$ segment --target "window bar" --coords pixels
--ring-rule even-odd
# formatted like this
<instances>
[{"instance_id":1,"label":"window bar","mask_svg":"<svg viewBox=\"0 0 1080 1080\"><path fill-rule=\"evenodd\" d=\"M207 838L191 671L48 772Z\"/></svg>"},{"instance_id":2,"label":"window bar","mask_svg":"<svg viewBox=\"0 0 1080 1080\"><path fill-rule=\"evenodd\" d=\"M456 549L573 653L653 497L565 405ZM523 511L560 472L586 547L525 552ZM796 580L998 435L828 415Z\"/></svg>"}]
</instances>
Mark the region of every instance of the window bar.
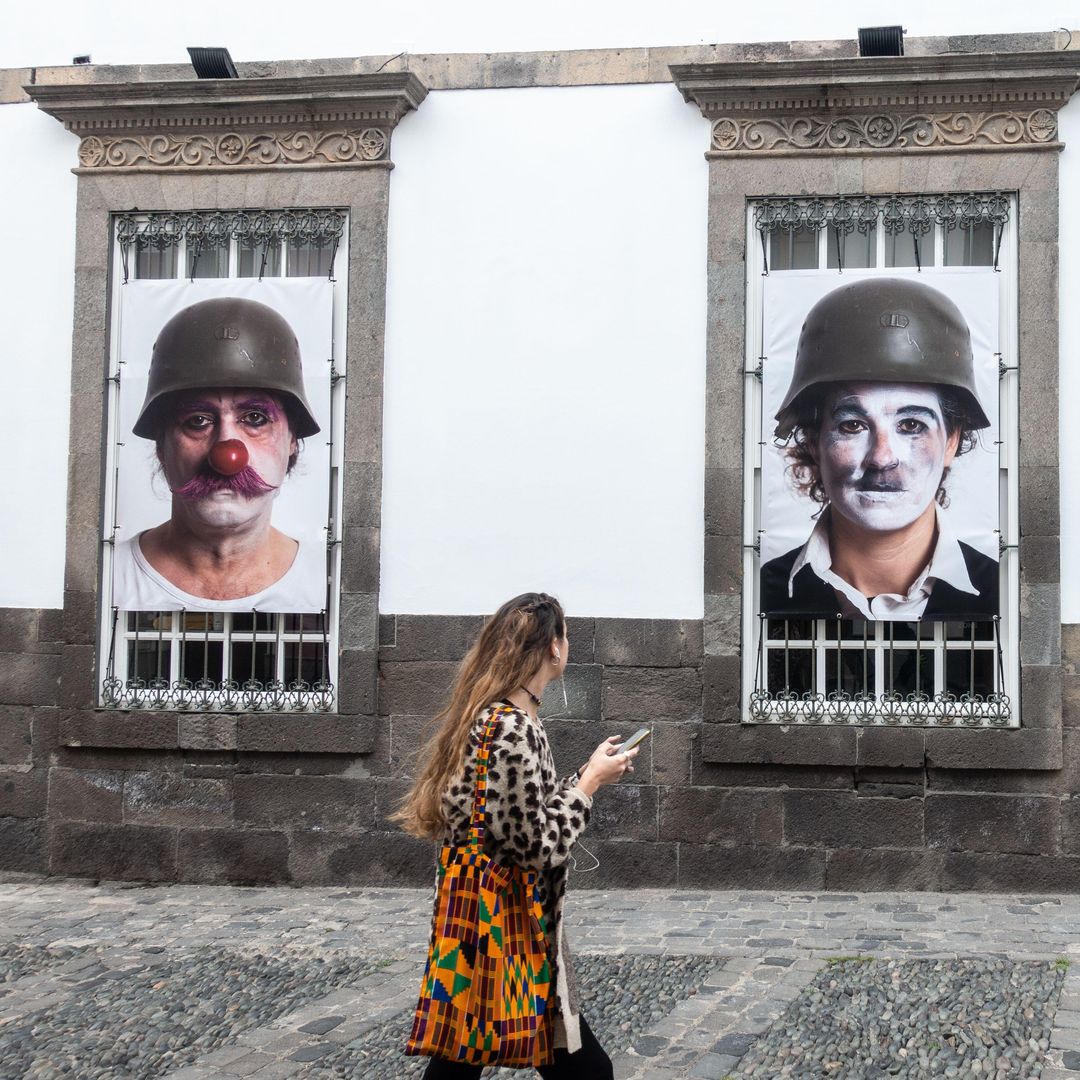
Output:
<instances>
[{"instance_id":1,"label":"window bar","mask_svg":"<svg viewBox=\"0 0 1080 1080\"><path fill-rule=\"evenodd\" d=\"M916 652L915 675L915 692L917 696L921 694L921 619L916 621Z\"/></svg>"},{"instance_id":2,"label":"window bar","mask_svg":"<svg viewBox=\"0 0 1080 1080\"><path fill-rule=\"evenodd\" d=\"M863 681L862 693L864 700L868 695L869 646L868 632L869 622L864 619L863 648Z\"/></svg>"},{"instance_id":3,"label":"window bar","mask_svg":"<svg viewBox=\"0 0 1080 1080\"><path fill-rule=\"evenodd\" d=\"M921 273L921 258L919 240L918 235L913 228L911 233L913 242L914 251L914 255L917 271Z\"/></svg>"},{"instance_id":4,"label":"window bar","mask_svg":"<svg viewBox=\"0 0 1080 1080\"><path fill-rule=\"evenodd\" d=\"M974 619L970 623L971 632L970 637L969 678L969 696L973 701L975 698L975 669L976 647L976 623Z\"/></svg>"},{"instance_id":5,"label":"window bar","mask_svg":"<svg viewBox=\"0 0 1080 1080\"><path fill-rule=\"evenodd\" d=\"M194 282L196 274L198 261L202 252L203 241L201 236L195 238L193 244L193 252L190 273L190 282Z\"/></svg>"},{"instance_id":6,"label":"window bar","mask_svg":"<svg viewBox=\"0 0 1080 1080\"><path fill-rule=\"evenodd\" d=\"M836 691L839 698L843 691L842 680L842 632L841 613L838 612L836 616L836 640L837 646L836 679L837 687Z\"/></svg>"},{"instance_id":7,"label":"window bar","mask_svg":"<svg viewBox=\"0 0 1080 1080\"><path fill-rule=\"evenodd\" d=\"M837 246L838 273L842 273L844 260L846 237L842 235L841 227L837 224L834 228Z\"/></svg>"},{"instance_id":8,"label":"window bar","mask_svg":"<svg viewBox=\"0 0 1080 1080\"><path fill-rule=\"evenodd\" d=\"M889 622L889 692L895 692L895 653L894 630L894 625L892 621Z\"/></svg>"},{"instance_id":9,"label":"window bar","mask_svg":"<svg viewBox=\"0 0 1080 1080\"><path fill-rule=\"evenodd\" d=\"M258 281L262 282L264 275L268 257L268 251L272 238L272 234L268 235L264 244L263 249L258 277Z\"/></svg>"},{"instance_id":10,"label":"window bar","mask_svg":"<svg viewBox=\"0 0 1080 1080\"><path fill-rule=\"evenodd\" d=\"M178 677L174 685L175 704L178 709L183 710L190 705L192 685L186 674L187 652L186 648L187 610L182 608L179 614L180 626L180 649L177 667L178 671Z\"/></svg>"},{"instance_id":11,"label":"window bar","mask_svg":"<svg viewBox=\"0 0 1080 1080\"><path fill-rule=\"evenodd\" d=\"M757 688L764 688L764 640L766 632L766 617L764 612L760 612L758 617L759 619L759 628L757 658Z\"/></svg>"},{"instance_id":12,"label":"window bar","mask_svg":"<svg viewBox=\"0 0 1080 1080\"><path fill-rule=\"evenodd\" d=\"M790 692L790 653L789 630L789 621L785 616L784 623L784 635L785 641L784 650L785 672L785 693Z\"/></svg>"},{"instance_id":13,"label":"window bar","mask_svg":"<svg viewBox=\"0 0 1080 1080\"><path fill-rule=\"evenodd\" d=\"M763 265L763 271L762 276L769 276L768 255L768 243L766 229L759 229L759 233L762 247Z\"/></svg>"},{"instance_id":14,"label":"window bar","mask_svg":"<svg viewBox=\"0 0 1080 1080\"><path fill-rule=\"evenodd\" d=\"M1000 251L1004 230L1004 222L999 222L994 225L994 251L993 270L1000 273L999 259Z\"/></svg>"}]
</instances>

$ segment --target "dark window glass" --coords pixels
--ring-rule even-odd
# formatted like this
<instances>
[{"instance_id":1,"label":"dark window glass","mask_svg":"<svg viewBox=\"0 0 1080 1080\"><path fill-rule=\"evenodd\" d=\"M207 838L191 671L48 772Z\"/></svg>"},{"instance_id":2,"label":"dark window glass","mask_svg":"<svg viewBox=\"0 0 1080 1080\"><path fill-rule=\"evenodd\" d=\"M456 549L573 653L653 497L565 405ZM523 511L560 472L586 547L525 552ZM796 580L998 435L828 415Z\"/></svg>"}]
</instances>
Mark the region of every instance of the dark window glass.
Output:
<instances>
[{"instance_id":1,"label":"dark window glass","mask_svg":"<svg viewBox=\"0 0 1080 1080\"><path fill-rule=\"evenodd\" d=\"M916 261L915 252L916 235L908 230L895 234L886 234L884 258L886 267L909 267L934 265L934 236L932 232L917 237L919 249L919 262Z\"/></svg>"},{"instance_id":2,"label":"dark window glass","mask_svg":"<svg viewBox=\"0 0 1080 1080\"><path fill-rule=\"evenodd\" d=\"M190 242L187 247L186 266L186 277L195 279L214 278L225 278L229 276L229 252L228 245L200 245Z\"/></svg>"},{"instance_id":3,"label":"dark window glass","mask_svg":"<svg viewBox=\"0 0 1080 1080\"><path fill-rule=\"evenodd\" d=\"M994 261L994 225L989 222L982 222L966 228L955 227L944 232L944 266L992 266Z\"/></svg>"},{"instance_id":4,"label":"dark window glass","mask_svg":"<svg viewBox=\"0 0 1080 1080\"><path fill-rule=\"evenodd\" d=\"M829 229L827 239L827 268L836 268L840 266L839 254L843 254L843 268L867 268L876 266L877 227L864 234L856 231L846 236L840 235L838 246L836 229Z\"/></svg>"},{"instance_id":5,"label":"dark window glass","mask_svg":"<svg viewBox=\"0 0 1080 1080\"><path fill-rule=\"evenodd\" d=\"M238 277L276 277L281 275L281 243L274 239L269 244L250 241L241 241L238 247ZM265 254L265 266L263 262Z\"/></svg>"},{"instance_id":6,"label":"dark window glass","mask_svg":"<svg viewBox=\"0 0 1080 1080\"><path fill-rule=\"evenodd\" d=\"M139 280L171 279L176 277L177 261L177 248L172 245L161 248L153 246L144 246L138 245L135 250L134 277Z\"/></svg>"},{"instance_id":7,"label":"dark window glass","mask_svg":"<svg viewBox=\"0 0 1080 1080\"><path fill-rule=\"evenodd\" d=\"M816 269L818 265L818 230L803 228L793 230L778 230L770 233L769 269L778 271L800 269Z\"/></svg>"},{"instance_id":8,"label":"dark window glass","mask_svg":"<svg viewBox=\"0 0 1080 1080\"><path fill-rule=\"evenodd\" d=\"M286 246L286 277L329 277L335 249L332 242L315 244L300 240L289 240Z\"/></svg>"}]
</instances>

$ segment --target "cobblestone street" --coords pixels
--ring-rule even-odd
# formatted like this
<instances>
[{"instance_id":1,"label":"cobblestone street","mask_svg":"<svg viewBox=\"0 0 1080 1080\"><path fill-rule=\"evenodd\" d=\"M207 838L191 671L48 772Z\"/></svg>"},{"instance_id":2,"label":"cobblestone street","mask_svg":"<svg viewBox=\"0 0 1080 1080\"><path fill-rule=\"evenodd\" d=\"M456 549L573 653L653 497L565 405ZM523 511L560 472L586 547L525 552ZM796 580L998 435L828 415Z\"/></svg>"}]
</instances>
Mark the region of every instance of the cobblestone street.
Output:
<instances>
[{"instance_id":1,"label":"cobblestone street","mask_svg":"<svg viewBox=\"0 0 1080 1080\"><path fill-rule=\"evenodd\" d=\"M1005 1076L1080 1077L1080 897L971 894L783 894L689 891L577 891L569 898L570 933L585 994L585 1012L614 1058L619 1080L741 1076L870 1077ZM0 1074L5 1080L71 1077L270 1078L401 1077L418 1075L424 1064L401 1057L426 945L431 896L425 889L247 888L8 880L0 888ZM842 1010L858 1006L861 1026L881 1031L881 1045L898 1048L889 1060L844 1055ZM825 1024L801 1023L820 1003Z\"/></svg>"}]
</instances>

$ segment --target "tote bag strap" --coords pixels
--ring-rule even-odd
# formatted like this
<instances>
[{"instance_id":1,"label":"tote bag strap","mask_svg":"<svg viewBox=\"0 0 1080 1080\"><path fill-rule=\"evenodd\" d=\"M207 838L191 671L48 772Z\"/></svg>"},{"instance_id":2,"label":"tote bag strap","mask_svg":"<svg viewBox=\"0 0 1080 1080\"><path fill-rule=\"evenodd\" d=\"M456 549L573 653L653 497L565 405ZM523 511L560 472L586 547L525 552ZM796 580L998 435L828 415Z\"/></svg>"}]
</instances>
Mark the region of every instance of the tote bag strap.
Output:
<instances>
[{"instance_id":1,"label":"tote bag strap","mask_svg":"<svg viewBox=\"0 0 1080 1080\"><path fill-rule=\"evenodd\" d=\"M512 711L508 706L498 706L492 710L486 722L476 757L476 781L474 801L469 831L468 846L478 851L482 848L486 829L486 789L488 762L490 754L490 744L500 717Z\"/></svg>"}]
</instances>

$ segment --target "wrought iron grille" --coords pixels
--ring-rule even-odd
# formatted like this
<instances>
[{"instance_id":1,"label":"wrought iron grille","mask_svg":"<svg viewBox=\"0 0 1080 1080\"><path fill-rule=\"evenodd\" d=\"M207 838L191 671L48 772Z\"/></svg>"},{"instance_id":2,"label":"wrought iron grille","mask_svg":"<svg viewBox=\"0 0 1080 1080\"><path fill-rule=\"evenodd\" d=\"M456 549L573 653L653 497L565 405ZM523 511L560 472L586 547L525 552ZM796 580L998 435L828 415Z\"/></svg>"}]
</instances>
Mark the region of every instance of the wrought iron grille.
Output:
<instances>
[{"instance_id":1,"label":"wrought iron grille","mask_svg":"<svg viewBox=\"0 0 1080 1080\"><path fill-rule=\"evenodd\" d=\"M332 711L336 690L330 678L330 637L326 612L306 615L275 613L212 613L181 611L121 612L113 608L112 644L101 689L101 705L114 709L225 712L306 712ZM116 642L126 651L126 678L116 675ZM122 618L123 632L117 633Z\"/></svg>"},{"instance_id":2,"label":"wrought iron grille","mask_svg":"<svg viewBox=\"0 0 1080 1080\"><path fill-rule=\"evenodd\" d=\"M273 252L283 244L328 250L327 264L331 267L347 220L343 212L331 209L298 209L260 210L157 212L119 215L116 220L116 236L120 247L124 282L129 281L130 253L144 251L165 252L184 243L189 251L189 263L193 277L200 257L208 253L227 252L232 242L261 254L261 264L258 276L262 277Z\"/></svg>"},{"instance_id":3,"label":"wrought iron grille","mask_svg":"<svg viewBox=\"0 0 1080 1080\"><path fill-rule=\"evenodd\" d=\"M758 648L753 692L750 697L749 720L757 723L910 726L1007 727L1012 721L1012 702L1003 689L1005 682L998 619L933 625L928 632L922 623L880 622L846 619L770 619L759 613Z\"/></svg>"},{"instance_id":4,"label":"wrought iron grille","mask_svg":"<svg viewBox=\"0 0 1080 1080\"><path fill-rule=\"evenodd\" d=\"M766 274L768 270L767 238L778 232L811 235L826 230L833 232L838 250L843 251L843 239L856 233L865 236L880 227L889 236L910 235L915 245L916 266L920 263L919 242L939 226L948 233L956 230L969 231L982 227L993 230L993 265L997 268L1003 229L1010 219L1010 196L1004 192L970 192L933 195L851 195L795 197L769 197L754 201L753 211L754 225L760 233Z\"/></svg>"}]
</instances>

